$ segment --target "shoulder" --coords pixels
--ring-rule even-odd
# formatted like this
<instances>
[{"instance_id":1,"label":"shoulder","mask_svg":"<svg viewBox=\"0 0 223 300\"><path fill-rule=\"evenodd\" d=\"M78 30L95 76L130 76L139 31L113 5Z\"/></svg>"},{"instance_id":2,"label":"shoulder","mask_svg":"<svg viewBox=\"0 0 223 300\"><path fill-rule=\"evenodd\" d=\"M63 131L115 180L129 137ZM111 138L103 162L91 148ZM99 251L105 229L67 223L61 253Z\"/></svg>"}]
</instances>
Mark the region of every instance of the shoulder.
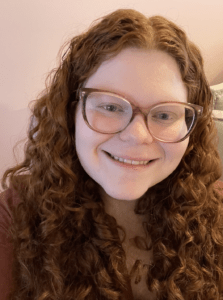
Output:
<instances>
[{"instance_id":1,"label":"shoulder","mask_svg":"<svg viewBox=\"0 0 223 300\"><path fill-rule=\"evenodd\" d=\"M12 282L12 275L13 253L12 237L10 231L12 222L13 214L12 215L13 210L21 201L19 197L18 192L11 186L6 190L0 193L0 271L0 299L2 300L8 299L8 294L9 294Z\"/></svg>"},{"instance_id":2,"label":"shoulder","mask_svg":"<svg viewBox=\"0 0 223 300\"><path fill-rule=\"evenodd\" d=\"M12 216L12 212L13 208L17 206L21 201L21 200L18 193L13 187L9 187L8 189L0 193L0 222L2 222L3 218L11 218Z\"/></svg>"},{"instance_id":3,"label":"shoulder","mask_svg":"<svg viewBox=\"0 0 223 300\"><path fill-rule=\"evenodd\" d=\"M14 183L10 183L9 186L9 188L1 192L0 190L0 208L5 207L7 210L12 208L18 205L21 201L20 197L19 196L20 191L24 190L27 186L27 182L29 177L28 175L19 175L14 177Z\"/></svg>"},{"instance_id":4,"label":"shoulder","mask_svg":"<svg viewBox=\"0 0 223 300\"><path fill-rule=\"evenodd\" d=\"M20 197L19 196L19 192L14 188L12 184L10 184L9 188L2 192L0 192L0 240L1 238L0 242L2 242L2 239L4 234L10 226L12 221L13 213L13 211L18 205L21 201Z\"/></svg>"},{"instance_id":5,"label":"shoulder","mask_svg":"<svg viewBox=\"0 0 223 300\"><path fill-rule=\"evenodd\" d=\"M11 224L13 215L13 209L17 207L17 206L21 201L20 199L17 191L11 187L8 188L8 189L0 193L0 243L6 242L6 235L9 228Z\"/></svg>"}]
</instances>

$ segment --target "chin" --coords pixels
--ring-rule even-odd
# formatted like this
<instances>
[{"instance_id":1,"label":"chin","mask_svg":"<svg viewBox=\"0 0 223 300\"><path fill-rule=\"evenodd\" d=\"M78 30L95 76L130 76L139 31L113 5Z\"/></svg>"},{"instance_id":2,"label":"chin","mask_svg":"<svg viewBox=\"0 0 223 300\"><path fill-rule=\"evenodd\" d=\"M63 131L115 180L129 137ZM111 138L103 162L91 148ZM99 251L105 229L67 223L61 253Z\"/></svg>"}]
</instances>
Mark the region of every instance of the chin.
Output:
<instances>
[{"instance_id":1,"label":"chin","mask_svg":"<svg viewBox=\"0 0 223 300\"><path fill-rule=\"evenodd\" d=\"M112 198L118 200L132 201L136 200L140 198L145 194L148 189L147 190L139 191L133 191L127 190L129 191L123 191L117 192L106 190L103 189L103 195L106 197Z\"/></svg>"}]
</instances>

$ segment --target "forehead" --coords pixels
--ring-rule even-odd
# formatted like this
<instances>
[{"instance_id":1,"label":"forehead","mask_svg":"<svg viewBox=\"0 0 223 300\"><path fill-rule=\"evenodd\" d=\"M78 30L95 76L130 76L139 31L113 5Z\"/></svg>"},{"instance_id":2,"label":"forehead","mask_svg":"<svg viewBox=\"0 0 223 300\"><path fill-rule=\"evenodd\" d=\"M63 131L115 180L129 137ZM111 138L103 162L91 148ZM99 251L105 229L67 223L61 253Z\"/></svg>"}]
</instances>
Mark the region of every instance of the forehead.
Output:
<instances>
[{"instance_id":1,"label":"forehead","mask_svg":"<svg viewBox=\"0 0 223 300\"><path fill-rule=\"evenodd\" d=\"M102 63L97 70L85 83L85 87L97 88L117 93L125 97L134 104L143 107L165 101L172 101L187 102L187 90L181 78L181 74L178 66L175 60L171 56L164 52L155 50L143 50L131 48L123 50L115 57Z\"/></svg>"}]
</instances>

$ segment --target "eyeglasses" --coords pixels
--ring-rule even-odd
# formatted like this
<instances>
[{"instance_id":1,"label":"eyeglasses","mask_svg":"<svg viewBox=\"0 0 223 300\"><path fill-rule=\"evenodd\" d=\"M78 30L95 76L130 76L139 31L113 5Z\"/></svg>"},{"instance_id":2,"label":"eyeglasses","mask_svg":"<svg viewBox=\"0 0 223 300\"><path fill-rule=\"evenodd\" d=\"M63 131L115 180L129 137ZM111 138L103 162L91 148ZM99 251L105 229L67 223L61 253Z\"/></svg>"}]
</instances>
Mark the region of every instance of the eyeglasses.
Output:
<instances>
[{"instance_id":1,"label":"eyeglasses","mask_svg":"<svg viewBox=\"0 0 223 300\"><path fill-rule=\"evenodd\" d=\"M80 101L83 101L82 110L83 117L87 125L93 130L100 133L109 134L119 133L125 129L133 119L139 109L132 104L125 98L115 93L92 88L81 88L79 91L79 97ZM140 112L146 117L147 123L147 127L151 135L157 140L167 143L175 143L183 141L191 134L194 129L198 119L202 115L203 107L198 105L188 103L171 101L169 102L163 102L151 106L147 114Z\"/></svg>"}]
</instances>

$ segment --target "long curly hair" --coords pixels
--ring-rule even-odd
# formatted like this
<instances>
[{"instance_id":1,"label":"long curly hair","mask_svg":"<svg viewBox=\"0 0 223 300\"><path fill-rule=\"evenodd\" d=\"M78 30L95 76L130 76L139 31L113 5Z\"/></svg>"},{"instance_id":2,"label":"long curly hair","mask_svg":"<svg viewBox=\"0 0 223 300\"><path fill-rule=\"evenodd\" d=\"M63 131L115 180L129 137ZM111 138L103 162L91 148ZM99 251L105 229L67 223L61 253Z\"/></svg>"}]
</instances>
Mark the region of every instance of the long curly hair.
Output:
<instances>
[{"instance_id":1,"label":"long curly hair","mask_svg":"<svg viewBox=\"0 0 223 300\"><path fill-rule=\"evenodd\" d=\"M99 194L98 184L88 176L79 162L75 148L75 124L74 117L77 104L77 90L95 72L102 62L116 55L126 47L163 50L175 59L179 67L183 81L188 91L188 102L203 106L203 114L191 136L185 154L176 170L167 178L149 189L138 201L134 213L146 215L145 227L151 239L153 262L148 268L147 285L149 290L155 292L157 299L180 300L213 300L222 299L221 288L223 284L223 240L221 210L222 197L213 186L221 175L221 163L217 148L217 131L211 115L212 105L212 95L204 73L202 57L199 50L187 37L184 31L161 15L148 18L133 9L120 9L98 20L84 33L74 37L61 50L59 66L49 74L45 89L33 103L31 123L25 148L25 157L23 162L5 171L2 181L2 188L7 189L7 178L17 191L21 200L13 212L13 221L11 232L14 250L13 289L10 296L10 300L72 300L120 299L127 288L130 276L126 267L126 257L118 231L119 226L114 218L105 212L104 204Z\"/></svg>"}]
</instances>

